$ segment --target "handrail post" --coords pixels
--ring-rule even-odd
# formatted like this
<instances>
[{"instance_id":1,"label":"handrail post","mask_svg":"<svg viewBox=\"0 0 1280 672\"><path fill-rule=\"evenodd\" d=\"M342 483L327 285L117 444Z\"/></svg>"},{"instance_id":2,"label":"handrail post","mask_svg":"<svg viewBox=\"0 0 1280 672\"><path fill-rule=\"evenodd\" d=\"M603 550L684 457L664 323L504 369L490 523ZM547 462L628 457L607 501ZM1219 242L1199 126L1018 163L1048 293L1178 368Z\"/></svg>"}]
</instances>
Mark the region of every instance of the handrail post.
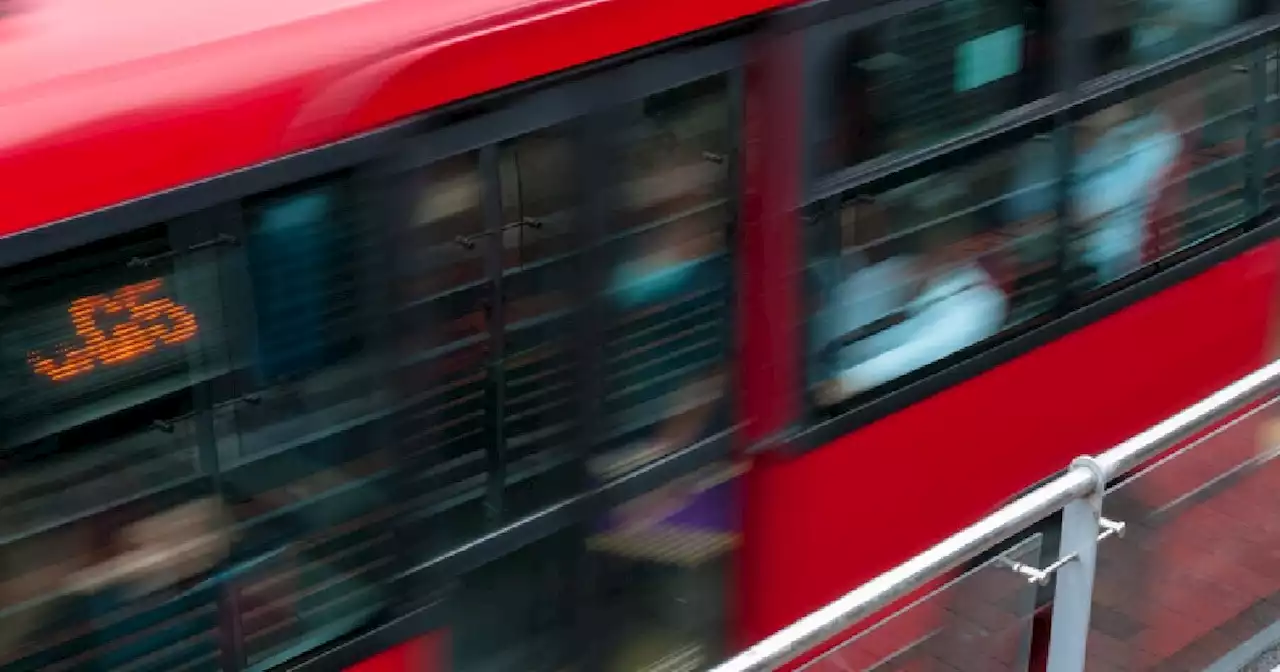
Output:
<instances>
[{"instance_id":1,"label":"handrail post","mask_svg":"<svg viewBox=\"0 0 1280 672\"><path fill-rule=\"evenodd\" d=\"M1071 558L1057 570L1052 615L1047 672L1084 672L1091 613L1098 543L1100 538L1102 500L1107 481L1107 475L1103 467L1091 457L1081 457L1072 462L1073 468L1087 468L1094 478L1094 489L1088 496L1071 501L1063 510L1059 548L1060 558Z\"/></svg>"}]
</instances>

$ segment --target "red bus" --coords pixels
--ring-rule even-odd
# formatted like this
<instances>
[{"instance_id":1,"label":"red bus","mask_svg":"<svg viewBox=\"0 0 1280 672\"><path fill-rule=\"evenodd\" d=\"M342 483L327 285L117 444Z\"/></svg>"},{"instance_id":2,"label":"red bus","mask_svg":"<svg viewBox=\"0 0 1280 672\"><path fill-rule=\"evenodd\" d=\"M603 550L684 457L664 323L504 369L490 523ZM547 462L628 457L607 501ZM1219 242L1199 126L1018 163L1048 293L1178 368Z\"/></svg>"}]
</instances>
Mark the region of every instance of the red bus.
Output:
<instances>
[{"instance_id":1,"label":"red bus","mask_svg":"<svg viewBox=\"0 0 1280 672\"><path fill-rule=\"evenodd\" d=\"M1234 6L1165 34L1109 25L1110 16L1028 0L855 0L674 3L630 0L437 3L379 0L268 3L21 0L0 17L0 337L4 460L0 660L10 669L669 669L705 667L907 558L1085 453L1105 449L1261 363L1276 285L1266 44L1276 36L1275 18L1259 6Z\"/></svg>"}]
</instances>

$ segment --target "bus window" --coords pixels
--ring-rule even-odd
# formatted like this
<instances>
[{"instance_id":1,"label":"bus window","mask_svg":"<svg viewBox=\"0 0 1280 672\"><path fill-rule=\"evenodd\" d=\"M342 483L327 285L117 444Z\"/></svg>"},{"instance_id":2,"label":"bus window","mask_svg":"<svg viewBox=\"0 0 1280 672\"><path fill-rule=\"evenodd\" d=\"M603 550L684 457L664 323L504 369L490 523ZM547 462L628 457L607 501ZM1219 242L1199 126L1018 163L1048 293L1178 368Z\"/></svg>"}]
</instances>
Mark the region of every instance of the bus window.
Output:
<instances>
[{"instance_id":1,"label":"bus window","mask_svg":"<svg viewBox=\"0 0 1280 672\"><path fill-rule=\"evenodd\" d=\"M378 325L370 315L375 260L374 237L359 227L344 180L331 178L323 183L304 185L250 199L244 205L247 238L242 257L249 306L238 309L253 318L244 343L237 344L246 364L237 371L234 400L214 408L222 484L237 526L237 554L254 568L235 577L246 652L252 665L291 656L359 624L382 605L382 582L395 555L389 536L391 435L389 390L380 373L376 348L370 347Z\"/></svg>"},{"instance_id":2,"label":"bus window","mask_svg":"<svg viewBox=\"0 0 1280 672\"><path fill-rule=\"evenodd\" d=\"M7 669L123 669L143 659L162 667L216 662L218 643L214 593L204 587L229 556L232 536L225 503L214 494L206 451L200 451L196 391L227 372L210 358L223 336L218 310L218 249L175 254L165 227L151 227L4 271L4 310L0 315L0 374L8 384L0 391L3 465L0 490L0 664ZM172 628L148 630L159 618L171 622Z\"/></svg>"},{"instance_id":3,"label":"bus window","mask_svg":"<svg viewBox=\"0 0 1280 672\"><path fill-rule=\"evenodd\" d=\"M888 19L842 35L827 60L828 99L826 129L816 155L826 170L854 165L887 154L920 149L952 138L1024 103L1049 93L1047 13L1033 2L1018 0L941 0L928 6L900 12Z\"/></svg>"},{"instance_id":4,"label":"bus window","mask_svg":"<svg viewBox=\"0 0 1280 672\"><path fill-rule=\"evenodd\" d=\"M245 205L246 239L243 257L249 305L232 307L253 319L238 355L246 361L236 390L245 400L218 411L222 459L227 464L240 462L288 442L304 440L343 422L356 422L382 406L371 364L374 354L369 346L371 326L366 318L373 256L369 249L372 237L358 227L343 182L298 188L257 198Z\"/></svg>"},{"instance_id":5,"label":"bus window","mask_svg":"<svg viewBox=\"0 0 1280 672\"><path fill-rule=\"evenodd\" d=\"M725 427L726 415L720 401L725 393L728 284L731 276L726 250L729 227L727 147L721 144L729 121L725 82L715 79L716 89L704 83L691 84L688 97L667 104L674 108L640 115L627 143L617 217L632 225L617 228L608 240L607 255L612 261L605 298L612 314L605 340L607 389L604 404L609 423L608 451L597 459L594 468L599 475L614 475L679 449Z\"/></svg>"},{"instance_id":6,"label":"bus window","mask_svg":"<svg viewBox=\"0 0 1280 672\"><path fill-rule=\"evenodd\" d=\"M1226 63L1088 116L1076 126L1071 261L1075 267L1073 277L1084 289L1117 280L1140 267L1234 225L1250 215L1246 207L1245 141L1253 108L1248 93L1249 77L1232 63ZM1052 171L1050 157L1025 157L1020 175L1033 181ZM1199 83L1194 88L1186 85L1191 79Z\"/></svg>"},{"instance_id":7,"label":"bus window","mask_svg":"<svg viewBox=\"0 0 1280 672\"><path fill-rule=\"evenodd\" d=\"M590 464L595 477L609 480L727 429L729 406L729 284L733 274L727 256L731 220L729 172L733 106L725 77L702 80L653 96L629 111L634 125L620 130L625 139L618 222L610 229L607 258L613 262L604 298L611 316L605 342L604 449ZM707 666L726 652L728 561L735 539L731 466L720 464L685 476L604 513L588 541L590 568L600 602L591 639L600 643L597 670L692 669Z\"/></svg>"},{"instance_id":8,"label":"bus window","mask_svg":"<svg viewBox=\"0 0 1280 672\"><path fill-rule=\"evenodd\" d=\"M514 138L498 145L499 176L502 198L502 325L504 343L502 428L503 474L502 516L510 520L571 496L582 487L581 466L573 446L582 397L575 393L575 307L579 298L581 273L579 203L577 150L571 125L561 125Z\"/></svg>"},{"instance_id":9,"label":"bus window","mask_svg":"<svg viewBox=\"0 0 1280 672\"><path fill-rule=\"evenodd\" d=\"M1044 313L1053 303L1054 221L1052 175L1037 183L1018 185L1014 170L1019 153L1052 151L1048 139L1034 139L1024 145L962 167L872 195L848 197L814 235L808 279L815 290L810 323L809 377L820 405L829 406L894 381L996 334L1000 330Z\"/></svg>"},{"instance_id":10,"label":"bus window","mask_svg":"<svg viewBox=\"0 0 1280 672\"><path fill-rule=\"evenodd\" d=\"M488 409L489 303L494 296L486 267L490 239L486 235L484 200L489 192L481 173L479 152L470 152L439 160L406 178L413 205L411 218L396 248L393 336L398 363L394 376L398 396L404 399L404 410L396 416L396 435L404 454L419 467L409 470L412 490L424 494L418 505L430 518L422 527L422 553L429 557L468 541L486 530L485 494L488 482L491 415Z\"/></svg>"}]
</instances>

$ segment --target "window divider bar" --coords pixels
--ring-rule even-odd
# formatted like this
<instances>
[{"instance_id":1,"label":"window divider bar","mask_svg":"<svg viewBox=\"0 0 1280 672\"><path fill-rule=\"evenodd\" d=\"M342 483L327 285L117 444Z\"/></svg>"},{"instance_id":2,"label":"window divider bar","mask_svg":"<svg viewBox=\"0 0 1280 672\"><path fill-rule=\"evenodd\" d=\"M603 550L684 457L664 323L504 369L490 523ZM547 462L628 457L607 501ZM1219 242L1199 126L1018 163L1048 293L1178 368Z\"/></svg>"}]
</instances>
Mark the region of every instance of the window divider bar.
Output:
<instances>
[{"instance_id":1,"label":"window divider bar","mask_svg":"<svg viewBox=\"0 0 1280 672\"><path fill-rule=\"evenodd\" d=\"M399 354L396 350L393 321L395 314L395 285L401 260L397 258L395 241L414 213L406 194L406 181L396 179L388 169L389 155L355 172L352 192L357 201L354 225L371 239L361 259L363 283L364 320L368 327L375 354L371 375L377 391L385 394L384 403L398 407L402 390L396 383ZM375 446L385 446L390 451L395 466L388 480L393 502L405 507L416 498L412 488L413 474L404 466L410 463L409 451L395 430L400 413L382 413L374 422ZM417 537L406 523L407 516L395 514L388 516L386 526L394 543L387 549L393 554L395 571L402 572L413 564L418 547ZM392 596L392 609L405 609L412 598L409 590L395 590Z\"/></svg>"},{"instance_id":2,"label":"window divider bar","mask_svg":"<svg viewBox=\"0 0 1280 672\"><path fill-rule=\"evenodd\" d=\"M486 443L487 481L485 504L486 517L491 524L500 521L503 514L503 497L506 479L505 391L505 306L503 270L504 258L503 238L501 231L504 224L498 144L490 144L481 148L479 157L482 186L484 229L491 234L484 242L486 246L486 274L489 278L491 291L485 313L489 337L485 391L487 415L490 426L489 439Z\"/></svg>"},{"instance_id":3,"label":"window divider bar","mask_svg":"<svg viewBox=\"0 0 1280 672\"><path fill-rule=\"evenodd\" d=\"M1054 305L1052 310L1059 315L1065 315L1074 303L1070 269L1071 261L1070 251L1073 228L1071 204L1076 157L1075 144L1075 129L1065 108L1055 113L1052 133L1056 180L1054 198L1055 223L1054 280ZM1096 14L1096 0L1052 0L1051 9L1063 27L1057 32L1055 41L1054 88L1062 93L1068 104L1078 101L1082 84L1095 65L1091 50L1084 48Z\"/></svg>"},{"instance_id":4,"label":"window divider bar","mask_svg":"<svg viewBox=\"0 0 1280 672\"><path fill-rule=\"evenodd\" d=\"M217 445L217 434L214 424L215 405L209 388L210 382L202 377L191 386L193 416L199 466L213 493L221 501L227 501L223 472ZM221 668L230 672L244 669L248 662L236 580L228 580L214 589L219 634L218 655ZM170 238L174 248L185 247L192 239L223 235L222 223L226 221L237 222L242 215L238 201L198 213L194 217L180 219L169 226ZM201 256L219 257L224 253L216 245L190 255L173 256L175 277L181 277L180 269L200 263ZM222 273L219 267L217 297L221 308L235 302L222 286ZM204 345L193 346L198 367L208 367L208 351ZM179 281L175 290L181 295L183 284ZM225 316L218 321L226 323Z\"/></svg>"},{"instance_id":5,"label":"window divider bar","mask_svg":"<svg viewBox=\"0 0 1280 672\"><path fill-rule=\"evenodd\" d=\"M739 265L742 228L740 224L742 195L746 193L743 168L747 104L745 64L731 70L728 74L728 89L727 94L729 111L727 125L728 141L727 172L725 180L728 204L727 209L725 237L726 265L729 280L725 300L727 304L723 332L724 343L730 354L725 357L721 377L725 382L732 381L733 355L742 351L738 330L742 277ZM724 395L732 397L729 403L735 408L741 408L738 386L729 383ZM806 386L802 384L798 389L802 395Z\"/></svg>"},{"instance_id":6,"label":"window divider bar","mask_svg":"<svg viewBox=\"0 0 1280 672\"><path fill-rule=\"evenodd\" d=\"M609 238L604 222L612 221L615 207L607 186L617 183L618 136L614 129L625 127L618 122L617 108L608 108L581 118L575 129L578 181L582 208L578 211L581 281L575 286L574 299L577 304L574 351L575 407L579 415L575 436L574 457L577 463L580 493L591 490L596 484L589 465L605 433L602 402L606 393L604 355L608 313L602 301L612 260L608 254ZM577 636L584 642L583 653L587 669L602 669L606 665L604 648L608 599L601 591L596 580L599 568L585 542L589 521L574 521L584 532L574 562L583 582L573 595Z\"/></svg>"},{"instance_id":7,"label":"window divider bar","mask_svg":"<svg viewBox=\"0 0 1280 672\"><path fill-rule=\"evenodd\" d=\"M582 464L584 484L590 485L586 466L595 446L604 434L600 418L604 389L604 370L603 353L607 314L600 298L605 291L611 262L604 223L611 220L614 207L607 190L614 173L617 137L611 130L612 109L584 117L579 127L581 182L585 206L579 217L583 281L578 285L576 298L579 302L578 331L581 346L577 357L579 408L582 413L577 452Z\"/></svg>"},{"instance_id":8,"label":"window divider bar","mask_svg":"<svg viewBox=\"0 0 1280 672\"><path fill-rule=\"evenodd\" d=\"M1267 46L1263 44L1254 49L1250 54L1249 62L1250 92L1253 104L1253 108L1246 136L1246 192L1249 219L1256 219L1266 208L1264 200L1266 176L1268 172L1266 144L1266 138L1269 134L1270 118L1267 78Z\"/></svg>"}]
</instances>

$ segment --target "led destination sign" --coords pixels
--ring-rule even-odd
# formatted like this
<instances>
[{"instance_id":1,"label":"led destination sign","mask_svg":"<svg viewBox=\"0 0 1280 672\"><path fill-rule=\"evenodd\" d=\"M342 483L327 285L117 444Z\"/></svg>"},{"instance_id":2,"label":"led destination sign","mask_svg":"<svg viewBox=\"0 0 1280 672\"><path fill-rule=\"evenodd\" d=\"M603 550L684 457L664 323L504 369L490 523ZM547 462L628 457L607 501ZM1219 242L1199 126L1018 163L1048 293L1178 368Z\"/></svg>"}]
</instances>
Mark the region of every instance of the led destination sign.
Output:
<instances>
[{"instance_id":1,"label":"led destination sign","mask_svg":"<svg viewBox=\"0 0 1280 672\"><path fill-rule=\"evenodd\" d=\"M198 330L197 319L187 308L164 296L164 282L156 278L123 287L109 294L105 293L74 299L67 310L76 337L57 346L50 352L31 351L27 358L34 373L54 381L65 381L82 376L101 367L113 367L188 341L194 337Z\"/></svg>"}]
</instances>

